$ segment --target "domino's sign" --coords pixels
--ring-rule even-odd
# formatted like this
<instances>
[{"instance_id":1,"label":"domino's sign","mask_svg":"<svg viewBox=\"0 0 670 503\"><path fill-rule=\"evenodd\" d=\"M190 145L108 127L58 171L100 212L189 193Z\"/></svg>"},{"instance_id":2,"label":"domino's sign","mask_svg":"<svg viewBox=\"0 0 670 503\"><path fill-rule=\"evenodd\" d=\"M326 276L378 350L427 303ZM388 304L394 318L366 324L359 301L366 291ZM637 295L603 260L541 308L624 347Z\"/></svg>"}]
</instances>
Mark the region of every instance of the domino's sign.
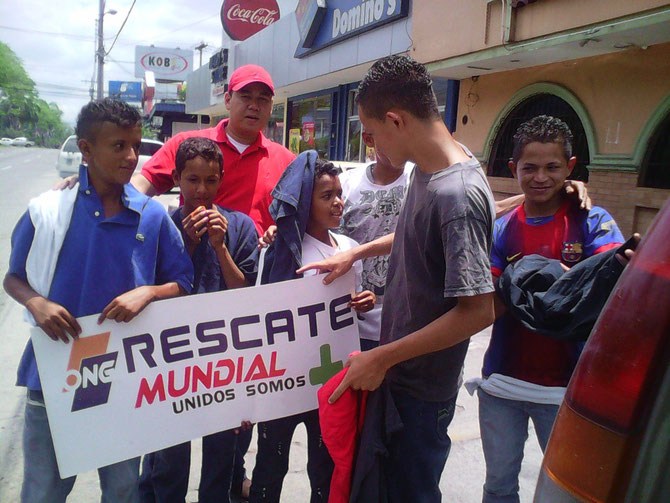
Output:
<instances>
[{"instance_id":1,"label":"domino's sign","mask_svg":"<svg viewBox=\"0 0 670 503\"><path fill-rule=\"evenodd\" d=\"M301 39L295 54L296 58L303 57L313 52L394 21L408 16L410 0L328 0L325 8L319 8L320 1L312 0L300 0L296 13L305 13L297 17Z\"/></svg>"}]
</instances>

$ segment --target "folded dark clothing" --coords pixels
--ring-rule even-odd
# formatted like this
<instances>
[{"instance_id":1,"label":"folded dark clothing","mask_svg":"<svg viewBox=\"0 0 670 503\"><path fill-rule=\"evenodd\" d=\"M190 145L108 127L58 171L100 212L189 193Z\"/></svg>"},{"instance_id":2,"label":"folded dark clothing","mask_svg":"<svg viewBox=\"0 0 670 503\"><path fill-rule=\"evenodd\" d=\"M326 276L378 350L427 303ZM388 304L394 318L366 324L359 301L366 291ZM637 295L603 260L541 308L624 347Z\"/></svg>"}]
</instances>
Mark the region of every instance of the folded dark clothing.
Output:
<instances>
[{"instance_id":1,"label":"folded dark clothing","mask_svg":"<svg viewBox=\"0 0 670 503\"><path fill-rule=\"evenodd\" d=\"M389 385L385 380L378 389L368 394L364 421L355 461L350 494L349 503L386 503L390 500L386 480L387 476L384 466L384 461L388 456L388 448L391 437L403 428L402 421L394 403Z\"/></svg>"},{"instance_id":2,"label":"folded dark clothing","mask_svg":"<svg viewBox=\"0 0 670 503\"><path fill-rule=\"evenodd\" d=\"M500 278L496 287L497 293L509 309L511 314L530 330L555 339L579 341L586 341L592 328L623 270L623 266L615 257L618 248L591 257L575 265L568 271L563 270L560 261L536 255L530 255L507 267Z\"/></svg>"}]
</instances>

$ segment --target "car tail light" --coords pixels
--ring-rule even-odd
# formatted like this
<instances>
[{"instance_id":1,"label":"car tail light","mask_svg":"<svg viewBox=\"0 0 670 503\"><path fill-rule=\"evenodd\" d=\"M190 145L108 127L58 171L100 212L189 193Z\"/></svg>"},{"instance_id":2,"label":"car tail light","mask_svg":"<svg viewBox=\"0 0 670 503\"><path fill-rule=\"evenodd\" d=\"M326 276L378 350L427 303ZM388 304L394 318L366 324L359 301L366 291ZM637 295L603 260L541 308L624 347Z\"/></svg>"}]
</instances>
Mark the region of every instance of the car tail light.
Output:
<instances>
[{"instance_id":1,"label":"car tail light","mask_svg":"<svg viewBox=\"0 0 670 503\"><path fill-rule=\"evenodd\" d=\"M553 501L542 496L541 485L549 487L554 483L585 501L602 502L622 501L649 410L653 404L657 387L670 358L670 200L660 212L611 295L592 332L570 382L545 454L540 484L536 493L536 501Z\"/></svg>"}]
</instances>

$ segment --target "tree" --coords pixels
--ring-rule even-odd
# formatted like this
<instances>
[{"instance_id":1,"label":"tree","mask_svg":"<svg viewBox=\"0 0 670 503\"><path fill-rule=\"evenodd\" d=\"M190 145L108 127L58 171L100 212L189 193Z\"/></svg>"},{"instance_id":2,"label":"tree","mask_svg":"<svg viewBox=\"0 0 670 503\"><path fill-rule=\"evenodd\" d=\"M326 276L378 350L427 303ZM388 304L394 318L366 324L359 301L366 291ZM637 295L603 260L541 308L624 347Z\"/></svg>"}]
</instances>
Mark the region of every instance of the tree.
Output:
<instances>
[{"instance_id":1,"label":"tree","mask_svg":"<svg viewBox=\"0 0 670 503\"><path fill-rule=\"evenodd\" d=\"M35 141L36 144L48 147L58 147L72 131L62 122L62 112L55 103L49 103L39 98L34 82L30 79L21 62L9 46L0 41L0 136L25 136Z\"/></svg>"}]
</instances>

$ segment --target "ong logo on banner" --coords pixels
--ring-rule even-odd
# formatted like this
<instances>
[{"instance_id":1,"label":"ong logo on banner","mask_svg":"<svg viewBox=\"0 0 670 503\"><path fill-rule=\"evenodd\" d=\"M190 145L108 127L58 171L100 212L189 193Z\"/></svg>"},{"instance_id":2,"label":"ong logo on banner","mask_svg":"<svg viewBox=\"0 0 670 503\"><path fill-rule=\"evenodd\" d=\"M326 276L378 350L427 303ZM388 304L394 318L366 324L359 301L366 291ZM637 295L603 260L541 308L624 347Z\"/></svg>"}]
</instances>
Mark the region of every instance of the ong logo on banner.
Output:
<instances>
[{"instance_id":1,"label":"ong logo on banner","mask_svg":"<svg viewBox=\"0 0 670 503\"><path fill-rule=\"evenodd\" d=\"M283 417L317 408L317 389L343 367L348 355L359 348L357 319L348 306L354 284L353 275L349 274L326 288L318 276L253 288L176 298L150 304L131 324L107 321L98 326L96 315L79 318L83 333L79 339L67 345L50 339L39 329L33 329L32 338L43 388L60 474L62 478L216 432L238 427L243 419L255 422Z\"/></svg>"}]
</instances>

